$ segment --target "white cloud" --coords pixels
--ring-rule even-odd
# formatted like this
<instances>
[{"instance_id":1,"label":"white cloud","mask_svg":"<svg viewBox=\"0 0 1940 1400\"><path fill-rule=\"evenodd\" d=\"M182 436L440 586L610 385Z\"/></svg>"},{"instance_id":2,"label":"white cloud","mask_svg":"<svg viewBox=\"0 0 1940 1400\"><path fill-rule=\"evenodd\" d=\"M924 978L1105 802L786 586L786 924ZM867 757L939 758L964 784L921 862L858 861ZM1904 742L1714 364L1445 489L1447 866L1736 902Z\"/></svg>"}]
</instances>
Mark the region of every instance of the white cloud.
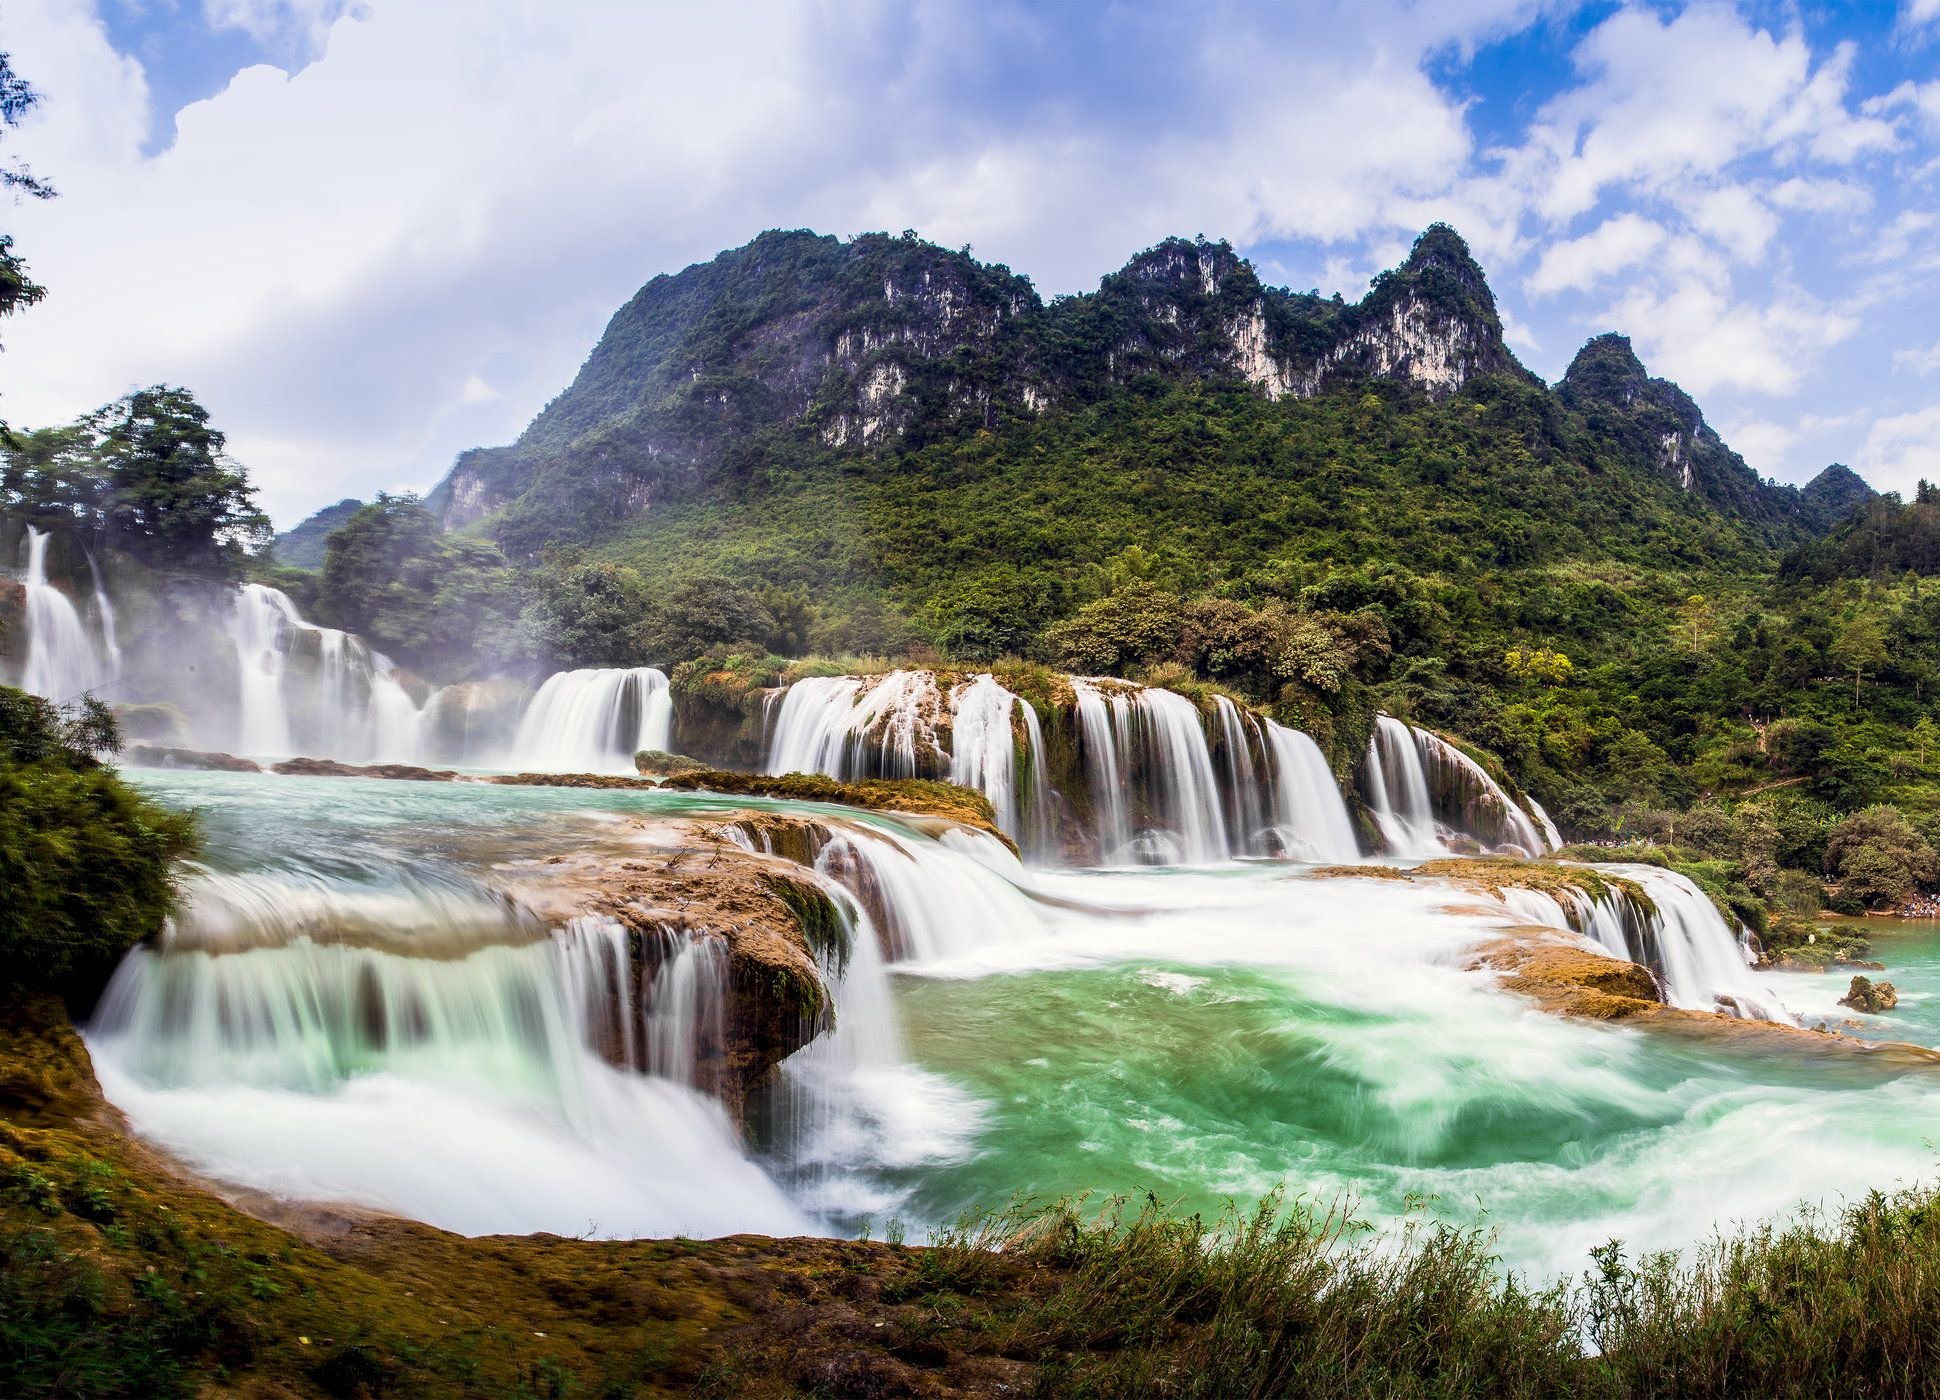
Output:
<instances>
[{"instance_id":1,"label":"white cloud","mask_svg":"<svg viewBox=\"0 0 1940 1400\"><path fill-rule=\"evenodd\" d=\"M1519 350L1568 341L1586 299L1687 389L1792 393L1826 347L1853 335L1853 318L1791 287L1790 224L1869 208L1862 156L1891 150L1925 90L1851 107L1852 52L1814 53L1802 34L1764 32L1721 7L1618 11L1579 44L1575 79L1506 150L1478 151L1465 99L1431 80L1424 65L1529 22L1542 4L1096 9L992 4L647 6L624 0L366 0L179 0L298 57L293 74L258 66L179 114L172 148L144 157L149 95L141 68L109 49L89 0L4 0L4 43L49 99L17 148L62 187L61 200L16 210L15 233L51 300L7 327L6 410L16 423L58 422L145 381L185 382L208 403L284 523L313 505L406 477L430 484L459 448L509 440L570 378L612 312L641 282L781 225L840 233L909 227L1030 274L1046 292L1083 290L1137 249L1174 232L1309 244L1298 265L1323 268L1322 287L1354 295L1432 219L1454 222L1496 280L1543 302L1503 310ZM1109 82L1080 58L1112 39Z\"/></svg>"},{"instance_id":2,"label":"white cloud","mask_svg":"<svg viewBox=\"0 0 1940 1400\"><path fill-rule=\"evenodd\" d=\"M1873 424L1858 455L1858 465L1877 490L1896 490L1909 497L1920 480L1940 481L1940 404L1903 414L1880 418Z\"/></svg>"},{"instance_id":3,"label":"white cloud","mask_svg":"<svg viewBox=\"0 0 1940 1400\"><path fill-rule=\"evenodd\" d=\"M1895 369L1906 370L1923 376L1940 372L1940 340L1926 346L1906 348L1895 351L1891 357Z\"/></svg>"},{"instance_id":4,"label":"white cloud","mask_svg":"<svg viewBox=\"0 0 1940 1400\"><path fill-rule=\"evenodd\" d=\"M1849 180L1793 176L1771 187L1765 196L1773 206L1786 210L1817 213L1860 212L1872 206L1872 195L1864 186Z\"/></svg>"},{"instance_id":5,"label":"white cloud","mask_svg":"<svg viewBox=\"0 0 1940 1400\"><path fill-rule=\"evenodd\" d=\"M1696 396L1718 388L1732 388L1764 395L1788 394L1796 390L1821 351L1853 334L1858 320L1791 295L1764 306L1735 303L1716 288L1692 279L1667 290L1638 289L1605 312L1605 323L1626 327L1653 373L1672 379Z\"/></svg>"},{"instance_id":6,"label":"white cloud","mask_svg":"<svg viewBox=\"0 0 1940 1400\"><path fill-rule=\"evenodd\" d=\"M1800 435L1796 429L1781 423L1768 421L1748 421L1720 429L1720 435L1753 469L1766 476L1778 476L1790 466L1790 453Z\"/></svg>"},{"instance_id":7,"label":"white cloud","mask_svg":"<svg viewBox=\"0 0 1940 1400\"><path fill-rule=\"evenodd\" d=\"M1511 164L1543 215L1558 223L1585 214L1614 185L1656 195L1713 179L1734 162L1755 152L1838 163L1893 146L1897 138L1890 121L1846 109L1853 51L1844 46L1814 69L1808 43L1797 32L1781 38L1753 27L1730 8L1699 5L1665 22L1644 8L1622 10L1590 32L1574 56L1586 80L1550 103Z\"/></svg>"},{"instance_id":8,"label":"white cloud","mask_svg":"<svg viewBox=\"0 0 1940 1400\"><path fill-rule=\"evenodd\" d=\"M1659 250L1668 239L1662 225L1630 212L1611 218L1583 237L1550 244L1526 284L1533 295L1546 295L1565 290L1587 291L1615 274L1637 266Z\"/></svg>"}]
</instances>

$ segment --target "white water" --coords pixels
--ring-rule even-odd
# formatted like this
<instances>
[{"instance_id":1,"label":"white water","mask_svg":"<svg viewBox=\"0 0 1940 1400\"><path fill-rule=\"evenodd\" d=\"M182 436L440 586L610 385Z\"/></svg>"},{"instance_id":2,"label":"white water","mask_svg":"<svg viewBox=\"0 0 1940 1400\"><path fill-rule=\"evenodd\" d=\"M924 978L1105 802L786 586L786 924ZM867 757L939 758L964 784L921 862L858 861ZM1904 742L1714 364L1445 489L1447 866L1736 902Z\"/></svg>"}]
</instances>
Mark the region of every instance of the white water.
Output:
<instances>
[{"instance_id":1,"label":"white water","mask_svg":"<svg viewBox=\"0 0 1940 1400\"><path fill-rule=\"evenodd\" d=\"M545 681L522 716L508 756L508 766L537 771L633 773L636 752L670 749L673 712L667 676L656 668L644 667L627 669L582 669L554 674Z\"/></svg>"},{"instance_id":2,"label":"white water","mask_svg":"<svg viewBox=\"0 0 1940 1400\"><path fill-rule=\"evenodd\" d=\"M194 900L179 933L129 955L105 994L88 1037L106 1093L144 1132L210 1175L299 1199L344 1200L402 1213L465 1233L545 1230L615 1236L805 1230L809 1222L744 1154L722 1109L691 1088L696 1040L718 1003L700 941L668 961L643 1004L629 970L624 930L582 919L539 941L499 910L501 938L457 956L419 957L331 938L330 920L284 928L285 942L264 944L262 925L238 948L228 926L201 924ZM491 904L481 900L451 937L471 943L491 928Z\"/></svg>"},{"instance_id":3,"label":"white water","mask_svg":"<svg viewBox=\"0 0 1940 1400\"><path fill-rule=\"evenodd\" d=\"M49 535L28 525L24 574L26 651L20 679L21 688L56 702L68 702L114 678L118 665L118 651L112 651L113 663L106 665L71 598L47 580L46 558ZM106 619L112 638L112 615Z\"/></svg>"},{"instance_id":4,"label":"white water","mask_svg":"<svg viewBox=\"0 0 1940 1400\"><path fill-rule=\"evenodd\" d=\"M1650 864L1606 863L1594 867L1599 874L1629 880L1640 886L1655 909L1648 914L1608 899L1598 901L1576 892L1567 909L1550 894L1528 890L1504 890L1501 901L1522 920L1575 930L1590 937L1613 956L1652 967L1668 1005L1790 1024L1798 1019L1786 1008L1771 980L1755 971L1753 955L1741 935L1699 888L1683 875Z\"/></svg>"},{"instance_id":5,"label":"white water","mask_svg":"<svg viewBox=\"0 0 1940 1400\"><path fill-rule=\"evenodd\" d=\"M1322 862L1352 862L1361 856L1348 809L1322 752L1308 735L1269 720L1264 724L1274 763L1273 788L1275 829L1283 849L1296 858Z\"/></svg>"},{"instance_id":6,"label":"white water","mask_svg":"<svg viewBox=\"0 0 1940 1400\"><path fill-rule=\"evenodd\" d=\"M878 677L805 678L783 690L772 719L766 766L768 773L821 773L840 780L939 776L947 767L936 725L944 706L933 673L900 669Z\"/></svg>"},{"instance_id":7,"label":"white water","mask_svg":"<svg viewBox=\"0 0 1940 1400\"><path fill-rule=\"evenodd\" d=\"M1423 859L1447 853L1449 830L1495 848L1511 846L1527 854L1541 854L1562 844L1545 814L1541 827L1470 757L1436 735L1386 715L1378 716L1366 760L1363 787L1370 811L1392 855ZM1449 820L1438 819L1438 808Z\"/></svg>"},{"instance_id":8,"label":"white water","mask_svg":"<svg viewBox=\"0 0 1940 1400\"><path fill-rule=\"evenodd\" d=\"M981 791L990 800L999 828L1021 842L1045 834L1044 787L1038 779L1043 763L1042 733L1034 708L1001 685L987 672L957 686L951 696L950 781ZM1013 715L1021 714L1024 727L1024 764L1020 774Z\"/></svg>"}]
</instances>

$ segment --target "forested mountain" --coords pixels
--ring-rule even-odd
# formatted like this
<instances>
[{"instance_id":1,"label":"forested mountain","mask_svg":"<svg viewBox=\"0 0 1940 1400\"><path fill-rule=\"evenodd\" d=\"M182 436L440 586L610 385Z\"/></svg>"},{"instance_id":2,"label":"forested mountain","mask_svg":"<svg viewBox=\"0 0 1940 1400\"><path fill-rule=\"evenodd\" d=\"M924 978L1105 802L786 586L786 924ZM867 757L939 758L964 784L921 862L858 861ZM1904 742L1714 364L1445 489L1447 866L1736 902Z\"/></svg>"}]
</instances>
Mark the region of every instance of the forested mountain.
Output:
<instances>
[{"instance_id":1,"label":"forested mountain","mask_svg":"<svg viewBox=\"0 0 1940 1400\"><path fill-rule=\"evenodd\" d=\"M650 551L656 515L681 502L760 503L787 473L826 471L845 499L860 503L877 481L934 468L914 454L995 439L1036 456L1047 437L1081 449L1139 421L1211 416L1246 438L1242 451L1214 451L1213 473L1245 476L1264 437L1316 457L1314 470L1276 483L1288 503L1330 504L1325 457L1337 448L1325 414L1302 413L1300 403L1374 393L1385 421L1413 429L1462 417L1432 410L1466 398L1477 418L1449 470L1499 475L1498 451L1595 474L1613 501L1642 491L1670 515L1697 521L1717 511L1747 543L1792 544L1827 527L1829 509L1854 503L1837 492L1764 483L1706 426L1696 405L1673 384L1649 378L1622 336L1593 339L1552 395L1507 350L1488 282L1453 229L1437 225L1357 303L1266 287L1226 243L1172 239L1138 255L1091 294L1043 301L1024 277L907 235L838 240L805 232L768 232L744 247L648 284L615 316L576 380L511 446L465 453L429 501L449 528L482 525L516 557L565 541L602 544L629 535Z\"/></svg>"}]
</instances>

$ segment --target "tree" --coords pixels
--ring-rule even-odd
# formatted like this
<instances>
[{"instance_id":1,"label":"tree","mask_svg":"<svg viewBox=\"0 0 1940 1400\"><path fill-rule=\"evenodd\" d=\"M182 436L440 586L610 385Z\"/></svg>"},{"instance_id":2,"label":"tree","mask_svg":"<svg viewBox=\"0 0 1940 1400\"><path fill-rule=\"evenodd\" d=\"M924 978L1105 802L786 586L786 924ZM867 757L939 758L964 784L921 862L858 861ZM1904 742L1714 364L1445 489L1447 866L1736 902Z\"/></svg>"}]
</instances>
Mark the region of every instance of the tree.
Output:
<instances>
[{"instance_id":1,"label":"tree","mask_svg":"<svg viewBox=\"0 0 1940 1400\"><path fill-rule=\"evenodd\" d=\"M665 665L693 658L720 644L750 643L766 651L777 630L777 622L752 591L720 575L702 575L679 582L647 620L643 633L648 654Z\"/></svg>"},{"instance_id":2,"label":"tree","mask_svg":"<svg viewBox=\"0 0 1940 1400\"><path fill-rule=\"evenodd\" d=\"M267 544L271 534L268 518L258 509L246 472L225 455L226 436L209 425L209 414L186 389L159 385L129 395L83 420L96 437L96 456L110 480L104 503L105 522L125 548L156 570L233 581L242 575L247 555Z\"/></svg>"},{"instance_id":3,"label":"tree","mask_svg":"<svg viewBox=\"0 0 1940 1400\"><path fill-rule=\"evenodd\" d=\"M26 262L13 251L13 235L0 232L0 319L11 315L44 299L47 290L28 276ZM9 53L0 52L0 134L17 125L40 100L39 95L12 67ZM15 158L0 164L0 188L12 192L16 201L23 196L41 199L54 197L53 186L33 174ZM0 443L8 438L6 424L0 421Z\"/></svg>"},{"instance_id":4,"label":"tree","mask_svg":"<svg viewBox=\"0 0 1940 1400\"><path fill-rule=\"evenodd\" d=\"M470 657L478 648L518 651L510 636L524 595L498 548L485 541L446 538L437 520L414 495L381 493L328 536L315 605L318 620L360 634L378 648L419 665L434 659L452 663Z\"/></svg>"},{"instance_id":5,"label":"tree","mask_svg":"<svg viewBox=\"0 0 1940 1400\"><path fill-rule=\"evenodd\" d=\"M1858 710L1860 703L1860 686L1864 677L1874 674L1888 662L1884 631L1877 617L1869 611L1860 611L1851 616L1840 628L1828 650L1828 657L1843 672L1850 672L1854 679L1854 710Z\"/></svg>"},{"instance_id":6,"label":"tree","mask_svg":"<svg viewBox=\"0 0 1940 1400\"><path fill-rule=\"evenodd\" d=\"M1833 826L1826 841L1825 868L1829 877L1840 884L1842 900L1876 908L1896 904L1914 887L1930 884L1936 877L1936 853L1896 807L1881 805L1853 813Z\"/></svg>"},{"instance_id":7,"label":"tree","mask_svg":"<svg viewBox=\"0 0 1940 1400\"><path fill-rule=\"evenodd\" d=\"M88 1004L130 946L159 932L175 901L174 863L196 849L193 819L155 805L101 764L97 756L120 746L111 714L93 701L68 712L16 689L0 686L0 891L0 989L23 984L67 992L80 1006Z\"/></svg>"}]
</instances>

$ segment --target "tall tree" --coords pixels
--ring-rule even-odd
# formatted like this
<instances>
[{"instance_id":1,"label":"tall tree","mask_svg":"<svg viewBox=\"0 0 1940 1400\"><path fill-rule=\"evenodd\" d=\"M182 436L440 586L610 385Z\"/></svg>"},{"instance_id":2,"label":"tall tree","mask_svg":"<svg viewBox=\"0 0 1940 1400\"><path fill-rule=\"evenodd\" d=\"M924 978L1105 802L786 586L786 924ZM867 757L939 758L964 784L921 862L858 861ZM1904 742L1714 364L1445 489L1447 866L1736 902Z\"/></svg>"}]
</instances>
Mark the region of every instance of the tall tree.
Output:
<instances>
[{"instance_id":1,"label":"tall tree","mask_svg":"<svg viewBox=\"0 0 1940 1400\"><path fill-rule=\"evenodd\" d=\"M97 452L111 479L106 506L106 524L130 551L154 567L171 573L231 579L241 577L247 553L266 544L271 532L268 519L256 506L254 489L243 469L225 454L226 436L209 425L209 414L186 389L159 385L130 394L98 411L86 421L98 438Z\"/></svg>"},{"instance_id":2,"label":"tall tree","mask_svg":"<svg viewBox=\"0 0 1940 1400\"><path fill-rule=\"evenodd\" d=\"M13 236L0 231L0 319L43 300L47 290L28 276L26 262L13 251ZM9 54L0 51L0 136L18 124L40 100L39 94L13 70ZM23 196L42 199L54 197L55 192L50 183L35 175L16 158L0 161L0 188L12 193L16 201ZM0 443L8 438L6 424L0 419Z\"/></svg>"}]
</instances>

